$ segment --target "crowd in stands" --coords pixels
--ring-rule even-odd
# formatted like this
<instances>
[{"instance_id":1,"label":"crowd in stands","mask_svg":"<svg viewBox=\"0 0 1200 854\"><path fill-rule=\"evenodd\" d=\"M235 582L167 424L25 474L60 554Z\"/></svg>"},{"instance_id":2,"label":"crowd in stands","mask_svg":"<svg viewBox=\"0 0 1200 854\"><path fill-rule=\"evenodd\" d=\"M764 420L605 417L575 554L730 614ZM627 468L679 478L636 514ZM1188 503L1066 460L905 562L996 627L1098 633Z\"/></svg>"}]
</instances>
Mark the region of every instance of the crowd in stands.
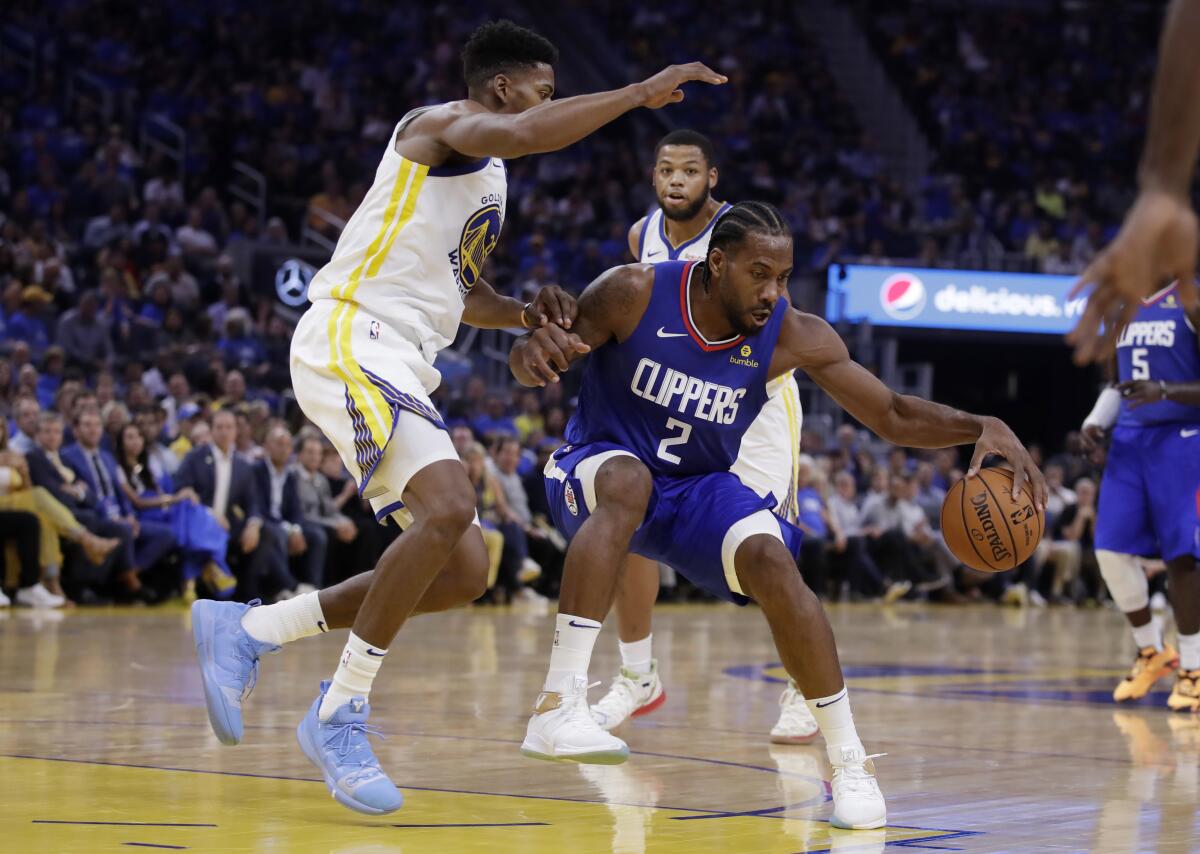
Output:
<instances>
[{"instance_id":1,"label":"crowd in stands","mask_svg":"<svg viewBox=\"0 0 1200 854\"><path fill-rule=\"evenodd\" d=\"M314 1L201 5L15 1L5 15L37 44L33 77L0 50L0 415L8 424L0 454L0 527L5 537L5 588L21 603L46 607L109 600L143 602L196 595L279 598L367 569L397 531L377 524L333 450L304 422L288 391L287 355L295 316L234 260L240 244L286 245L306 230L332 239L361 196L396 120L413 106L461 97L458 49L483 14L441 6L400 7L375 0L340 5L336 16ZM731 76L724 88L695 87L669 117L713 136L719 152L719 197L773 200L794 225L798 270L818 270L842 255L921 256L934 265L968 246L979 222L1009 248L1060 254L1068 236L1081 264L1125 206L1130 169L1106 170L1109 147L1125 158L1142 107L1127 94L1142 81L1140 63L1115 72L1118 110L1093 104L1097 141L1083 158L1062 144L1081 114L1064 108L1102 67L1088 58L1124 45L1115 33L1072 24L1069 85L1002 94L1018 41L1046 38L1024 13L1005 12L1008 30L990 30L988 13L962 16L961 32L932 14L926 31L907 10L876 16L876 41L917 108L936 102L934 133L946 156L920 198L909 198L891 181L789 3L718 1L699 16L679 0L651 5L607 0L582 6L615 52L622 82L649 75L668 62L699 58ZM830 452L806 438L803 568L814 588L834 598L1007 598L1011 601L1084 600L1101 595L1089 547L1097 465L1071 437L1059 463L1058 507L1045 546L1015 577L981 577L954 564L936 532L938 496L958 475L955 453L921 458L871 447L859 435L843 432ZM567 151L510 163L508 222L485 275L514 295L554 282L576 290L605 268L626 260L626 229L652 204L648 157L663 127L643 114L621 121ZM554 596L565 544L547 521L540 467L562 438L572 401L561 385L536 392L491 387L476 377L444 387L436 397L474 485L492 561L489 600ZM188 134L182 163L140 146L141 122L151 114L167 117ZM260 170L268 181L267 208L260 217L227 190L236 160ZM84 71L112 97L113 115L78 93L70 75ZM998 136L979 104L1000 96L1019 119ZM969 169L980 148L993 169ZM952 54L928 33L951 34Z\"/></svg>"},{"instance_id":2,"label":"crowd in stands","mask_svg":"<svg viewBox=\"0 0 1200 854\"><path fill-rule=\"evenodd\" d=\"M918 210L928 235L935 240L930 266L953 265L955 257L991 249L1023 254L1030 269L1063 274L1077 274L1115 231L1133 197L1133 177L1142 142L1161 10L1160 4L1060 3L1032 4L855 0L859 20L937 153L934 171L923 187Z\"/></svg>"}]
</instances>

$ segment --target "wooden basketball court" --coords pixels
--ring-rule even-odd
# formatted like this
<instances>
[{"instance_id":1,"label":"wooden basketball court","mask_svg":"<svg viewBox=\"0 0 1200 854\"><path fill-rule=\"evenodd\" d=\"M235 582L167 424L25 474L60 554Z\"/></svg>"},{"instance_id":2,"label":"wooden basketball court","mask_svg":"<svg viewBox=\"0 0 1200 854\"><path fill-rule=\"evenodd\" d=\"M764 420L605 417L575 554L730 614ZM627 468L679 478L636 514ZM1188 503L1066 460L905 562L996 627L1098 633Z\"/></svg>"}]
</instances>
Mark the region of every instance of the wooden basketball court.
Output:
<instances>
[{"instance_id":1,"label":"wooden basketball court","mask_svg":"<svg viewBox=\"0 0 1200 854\"><path fill-rule=\"evenodd\" d=\"M186 610L0 613L0 850L7 852L95 852L143 850L453 854L460 852L881 852L889 850L988 852L1190 852L1200 850L1200 718L1172 715L1162 706L1169 684L1143 706L1116 709L1107 698L1131 650L1119 615L1105 611L849 606L831 608L862 738L870 751L889 754L876 762L891 821L883 831L831 830L824 745L786 748L767 744L783 676L760 613L730 606L675 606L656 613L655 644L669 697L661 710L623 729L633 755L623 767L593 768L523 760L517 749L546 664L553 617L533 610L476 608L415 620L396 644L372 696L373 718L389 736L376 750L408 800L401 812L376 819L337 806L295 744L293 729L341 651L343 634L304 640L265 660L260 682L246 709L246 741L236 748L220 746L207 725ZM591 676L607 680L617 664L615 631L600 639Z\"/></svg>"}]
</instances>

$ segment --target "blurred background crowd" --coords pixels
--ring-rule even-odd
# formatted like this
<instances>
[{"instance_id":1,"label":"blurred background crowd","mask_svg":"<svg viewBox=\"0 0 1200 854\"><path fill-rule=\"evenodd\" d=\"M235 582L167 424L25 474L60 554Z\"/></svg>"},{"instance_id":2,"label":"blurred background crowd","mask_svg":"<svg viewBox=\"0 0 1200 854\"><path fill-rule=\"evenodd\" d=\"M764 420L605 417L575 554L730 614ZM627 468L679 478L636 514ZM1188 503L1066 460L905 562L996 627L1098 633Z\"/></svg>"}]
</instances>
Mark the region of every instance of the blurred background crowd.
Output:
<instances>
[{"instance_id":1,"label":"blurred background crowd","mask_svg":"<svg viewBox=\"0 0 1200 854\"><path fill-rule=\"evenodd\" d=\"M70 602L155 602L199 595L280 598L368 569L397 531L375 523L334 451L304 420L289 391L288 354L292 327L304 305L286 292L327 254L363 194L396 120L413 106L461 98L458 50L470 30L491 11L485 4L397 4L371 0L265 2L155 3L13 0L0 39L0 417L0 520L6 588L21 603L54 608ZM826 21L810 3L713 1L700 16L679 0L656 4L603 0L504 10L560 43L562 95L638 80L672 61L702 59L731 77L729 86L695 91L665 114L632 114L565 152L510 163L508 222L485 276L517 297L553 283L577 292L605 268L628 261L626 231L654 202L648 176L653 143L670 126L700 128L718 145L719 198L771 200L789 217L796 239L796 303L819 311L824 270L844 259L1075 273L1111 235L1129 200L1153 49L1154 11L1134 4L1118 13L1097 4L850 2L828 5L843 17ZM818 593L844 599L992 599L1019 605L1102 600L1091 547L1096 488L1105 453L1077 435L1037 435L1054 493L1043 548L1016 573L985 577L957 565L939 538L937 509L965 460L959 452L918 453L882 445L851 424L821 423L804 432L802 523L809 533L801 569ZM535 392L517 388L466 332L442 364L446 380L436 398L476 489L493 559L488 601L554 597L565 543L548 523L540 467L561 439L573 406L573 381ZM907 178L861 100L824 52L837 26L850 26L898 91L931 150L926 169ZM665 597L697 596L666 568ZM584 32L592 51L574 51Z\"/></svg>"}]
</instances>

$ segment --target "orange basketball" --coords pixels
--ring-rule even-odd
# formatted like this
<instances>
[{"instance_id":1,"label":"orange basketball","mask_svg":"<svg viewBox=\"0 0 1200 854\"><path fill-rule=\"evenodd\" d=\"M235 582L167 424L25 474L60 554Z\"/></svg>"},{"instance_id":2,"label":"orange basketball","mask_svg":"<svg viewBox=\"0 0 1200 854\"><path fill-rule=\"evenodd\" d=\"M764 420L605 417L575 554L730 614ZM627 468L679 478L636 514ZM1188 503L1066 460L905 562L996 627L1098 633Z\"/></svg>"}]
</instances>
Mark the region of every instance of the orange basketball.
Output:
<instances>
[{"instance_id":1,"label":"orange basketball","mask_svg":"<svg viewBox=\"0 0 1200 854\"><path fill-rule=\"evenodd\" d=\"M1031 490L1026 485L1017 501L1012 499L1013 475L1011 469L990 467L982 469L976 477L960 479L947 493L941 512L941 529L947 546L963 564L980 571L999 572L1013 569L1031 556L1044 532L1044 516L1033 503Z\"/></svg>"}]
</instances>

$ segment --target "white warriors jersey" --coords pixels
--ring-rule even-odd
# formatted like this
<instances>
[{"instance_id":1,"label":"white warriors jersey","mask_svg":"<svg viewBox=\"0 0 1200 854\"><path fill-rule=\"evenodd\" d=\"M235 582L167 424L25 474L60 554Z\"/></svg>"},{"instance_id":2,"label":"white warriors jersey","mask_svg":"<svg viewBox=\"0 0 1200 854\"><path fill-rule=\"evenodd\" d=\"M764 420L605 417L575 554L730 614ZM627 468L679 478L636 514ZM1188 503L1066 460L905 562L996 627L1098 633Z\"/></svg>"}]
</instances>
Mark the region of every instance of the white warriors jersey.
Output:
<instances>
[{"instance_id":1,"label":"white warriors jersey","mask_svg":"<svg viewBox=\"0 0 1200 854\"><path fill-rule=\"evenodd\" d=\"M761 494L772 493L776 499L776 513L793 522L799 512L796 499L802 416L798 388L793 374L787 373L767 383L769 399L744 435L738 456L730 470L745 484ZM707 256L709 240L715 221L731 206L725 202L699 234L675 248L666 235L663 212L659 207L645 217L639 238L639 262L652 264L670 260L703 261Z\"/></svg>"},{"instance_id":2,"label":"white warriors jersey","mask_svg":"<svg viewBox=\"0 0 1200 854\"><path fill-rule=\"evenodd\" d=\"M485 260L498 241L506 210L507 179L503 160L488 157L461 166L431 167L405 159L395 149L396 136L406 125L433 106L412 110L399 122L389 140L369 191L342 231L331 259L314 277L309 288L309 300L337 300L348 303L373 319L394 327L420 347L425 358L432 364L434 354L454 341L462 317L465 296L479 279Z\"/></svg>"}]
</instances>

